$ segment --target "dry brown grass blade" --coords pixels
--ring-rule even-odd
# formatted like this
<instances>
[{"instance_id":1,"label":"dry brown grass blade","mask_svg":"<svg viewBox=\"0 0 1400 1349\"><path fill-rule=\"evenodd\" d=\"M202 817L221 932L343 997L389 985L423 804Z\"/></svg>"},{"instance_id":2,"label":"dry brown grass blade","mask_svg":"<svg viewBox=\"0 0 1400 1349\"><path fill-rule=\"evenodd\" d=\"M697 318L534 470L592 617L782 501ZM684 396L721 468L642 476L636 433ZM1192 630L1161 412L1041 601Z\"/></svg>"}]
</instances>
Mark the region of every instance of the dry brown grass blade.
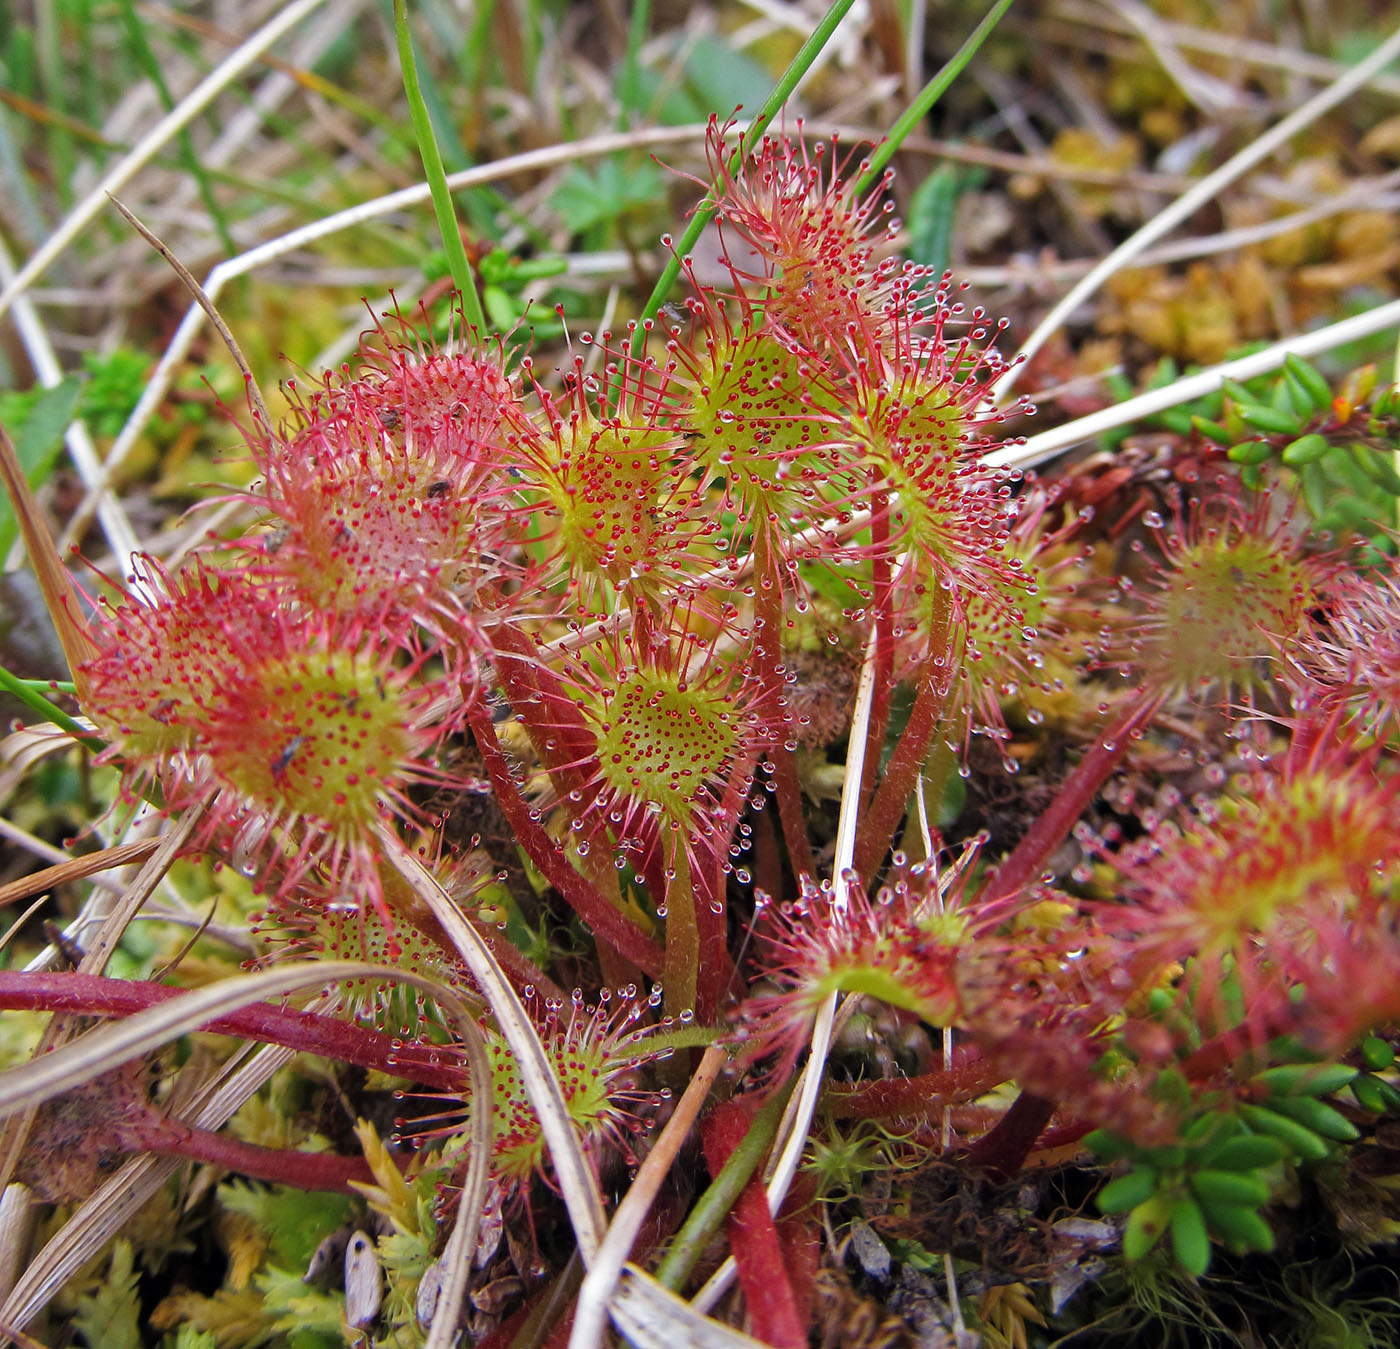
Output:
<instances>
[{"instance_id":1,"label":"dry brown grass blade","mask_svg":"<svg viewBox=\"0 0 1400 1349\"><path fill-rule=\"evenodd\" d=\"M79 964L79 973L101 974L122 933L159 883L192 831L202 812L197 806L187 811L167 833L105 919L92 945ZM0 1189L9 1184L29 1135L33 1120L33 1110L29 1109L7 1123L0 1132ZM35 1050L35 1059L46 1058L66 1036L74 1020L65 1016L54 1016L46 1027ZM0 1111L0 1119L12 1112Z\"/></svg>"},{"instance_id":2,"label":"dry brown grass blade","mask_svg":"<svg viewBox=\"0 0 1400 1349\"><path fill-rule=\"evenodd\" d=\"M442 1257L444 1278L425 1349L450 1349L456 1341L461 1307L466 1296L490 1174L493 1125L491 1090L473 1090L471 1097L471 1121L473 1145L459 1203L457 1220ZM482 1034L474 1020L458 1018L462 1029L461 1044L467 1054L472 1087L490 1082L491 1070Z\"/></svg>"},{"instance_id":3,"label":"dry brown grass blade","mask_svg":"<svg viewBox=\"0 0 1400 1349\"><path fill-rule=\"evenodd\" d=\"M101 974L130 922L150 897L188 841L203 814L203 806L196 805L186 809L171 825L118 902L106 918L79 965L79 973Z\"/></svg>"},{"instance_id":4,"label":"dry brown grass blade","mask_svg":"<svg viewBox=\"0 0 1400 1349\"><path fill-rule=\"evenodd\" d=\"M0 1334L8 1337L7 1342L11 1342L19 1349L49 1349L42 1342L29 1335L24 1331L0 1322Z\"/></svg>"},{"instance_id":5,"label":"dry brown grass blade","mask_svg":"<svg viewBox=\"0 0 1400 1349\"><path fill-rule=\"evenodd\" d=\"M352 978L370 978L412 985L436 999L458 1024L474 1083L489 1081L489 1065L478 1028L468 1009L450 990L412 972L355 962L316 962L230 978L94 1030L38 1060L0 1074L0 1117L31 1108L56 1095L99 1077L115 1066L148 1052L222 1014L276 996ZM487 1183L492 1125L490 1092L472 1091L470 1106L473 1144L456 1227L447 1247L448 1277L435 1321L442 1327L429 1338L429 1349L447 1349L465 1288ZM2 1308L0 1314L21 1325L43 1304L32 1305L33 1290L25 1290L33 1310ZM106 1220L96 1225L109 1236L121 1227ZM122 1204L122 1223L135 1211ZM124 1191L109 1191L115 1201Z\"/></svg>"},{"instance_id":6,"label":"dry brown grass blade","mask_svg":"<svg viewBox=\"0 0 1400 1349\"><path fill-rule=\"evenodd\" d=\"M161 846L161 839L148 839L113 846L79 856L30 874L0 887L0 907L46 890L89 877L114 868L143 861Z\"/></svg>"},{"instance_id":7,"label":"dry brown grass blade","mask_svg":"<svg viewBox=\"0 0 1400 1349\"><path fill-rule=\"evenodd\" d=\"M10 500L33 569L56 630L81 700L85 690L80 668L99 652L79 618L82 611L76 586L63 564L45 525L43 515L6 431L0 425L0 475Z\"/></svg>"},{"instance_id":8,"label":"dry brown grass blade","mask_svg":"<svg viewBox=\"0 0 1400 1349\"><path fill-rule=\"evenodd\" d=\"M206 315L233 357L243 376L248 396L265 431L270 431L272 426L266 405L250 365L231 331L194 275L176 256L171 249L114 195L108 194L112 205L173 270Z\"/></svg>"},{"instance_id":9,"label":"dry brown grass blade","mask_svg":"<svg viewBox=\"0 0 1400 1349\"><path fill-rule=\"evenodd\" d=\"M0 1198L0 1300L8 1297L16 1282L24 1265L38 1216L38 1211L31 1192L26 1185L15 1183L6 1188Z\"/></svg>"}]
</instances>

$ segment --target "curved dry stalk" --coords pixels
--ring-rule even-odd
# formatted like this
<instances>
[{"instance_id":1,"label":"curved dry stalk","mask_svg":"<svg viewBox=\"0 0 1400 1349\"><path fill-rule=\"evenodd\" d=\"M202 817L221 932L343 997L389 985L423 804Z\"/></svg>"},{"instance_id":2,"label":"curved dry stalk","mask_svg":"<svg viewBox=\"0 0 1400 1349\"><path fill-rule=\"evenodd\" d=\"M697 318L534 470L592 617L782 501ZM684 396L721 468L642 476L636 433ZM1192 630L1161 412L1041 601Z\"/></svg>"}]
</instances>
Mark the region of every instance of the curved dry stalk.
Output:
<instances>
[{"instance_id":1,"label":"curved dry stalk","mask_svg":"<svg viewBox=\"0 0 1400 1349\"><path fill-rule=\"evenodd\" d=\"M611 1311L618 1326L632 1343L642 1349L753 1349L763 1349L762 1343L750 1336L705 1316L695 1306L666 1289L652 1276L634 1264L624 1266L623 1276L611 1300Z\"/></svg>"},{"instance_id":2,"label":"curved dry stalk","mask_svg":"<svg viewBox=\"0 0 1400 1349\"><path fill-rule=\"evenodd\" d=\"M878 641L877 629L873 624L866 648L853 709L832 866L833 908L843 911L849 904L849 876L852 872L860 808L860 786L864 769L869 725L873 707ZM821 1088L836 1019L837 995L831 994L820 1008L812 1031L809 1056L803 1070L801 1082L778 1133L779 1145L767 1191L770 1210L777 1214L800 1162ZM903 559L896 565L896 572L903 569Z\"/></svg>"},{"instance_id":3,"label":"curved dry stalk","mask_svg":"<svg viewBox=\"0 0 1400 1349\"><path fill-rule=\"evenodd\" d=\"M247 393L254 406L254 412L265 428L271 431L272 423L266 405L253 372L231 330L188 268L162 240L151 230L115 195L108 194L112 205L172 269L208 318L238 366L244 378Z\"/></svg>"},{"instance_id":4,"label":"curved dry stalk","mask_svg":"<svg viewBox=\"0 0 1400 1349\"><path fill-rule=\"evenodd\" d=\"M470 1019L465 1008L420 975L361 962L322 961L298 963L256 973L232 976L87 1031L74 1040L18 1067L0 1070L0 1118L6 1118L82 1086L126 1062L157 1049L171 1039L199 1028L211 1019L271 998L352 978L383 977L412 984L432 993L462 1018Z\"/></svg>"},{"instance_id":5,"label":"curved dry stalk","mask_svg":"<svg viewBox=\"0 0 1400 1349\"><path fill-rule=\"evenodd\" d=\"M490 1088L491 1068L480 1026L469 1015L458 1018L463 1032L460 1042L467 1056L472 1089L470 1107L472 1146L454 1227L441 1258L441 1267L445 1272L425 1349L451 1349L457 1339L457 1328L470 1277L481 1215L486 1202L493 1134L493 1096Z\"/></svg>"},{"instance_id":6,"label":"curved dry stalk","mask_svg":"<svg viewBox=\"0 0 1400 1349\"><path fill-rule=\"evenodd\" d=\"M446 1349L452 1341L476 1243L476 1231L487 1185L492 1129L491 1093L481 1088L490 1080L490 1070L479 1028L465 1004L447 987L409 971L359 962L322 961L229 978L98 1028L28 1064L0 1072L0 1118L38 1106L51 1097L80 1086L182 1034L198 1029L213 1017L274 997L347 979L368 977L410 985L432 996L458 1024L474 1087L469 1104L473 1145L457 1222L444 1257L448 1273L435 1322L441 1328L429 1337L429 1349Z\"/></svg>"},{"instance_id":7,"label":"curved dry stalk","mask_svg":"<svg viewBox=\"0 0 1400 1349\"><path fill-rule=\"evenodd\" d=\"M8 1297L16 1283L25 1260L38 1216L33 1197L28 1187L19 1182L6 1187L0 1198L0 1300Z\"/></svg>"},{"instance_id":8,"label":"curved dry stalk","mask_svg":"<svg viewBox=\"0 0 1400 1349\"><path fill-rule=\"evenodd\" d=\"M808 1060L778 1128L775 1160L771 1163L767 1195L770 1211L776 1216L798 1169L822 1085L822 1079L837 1021L837 994L830 994L818 1010L812 1030ZM852 870L867 736L873 705L877 644L876 631L873 624L866 648L852 716L833 860L833 904L844 905L849 902L848 873ZM736 1268L733 1257L729 1255L691 1301L691 1306L702 1312L712 1307L734 1279Z\"/></svg>"},{"instance_id":9,"label":"curved dry stalk","mask_svg":"<svg viewBox=\"0 0 1400 1349\"><path fill-rule=\"evenodd\" d=\"M726 1049L713 1045L707 1049L696 1072L658 1138L642 1164L617 1209L577 1295L568 1349L590 1349L602 1343L603 1328L608 1308L633 1245L655 1197L691 1127L728 1056Z\"/></svg>"},{"instance_id":10,"label":"curved dry stalk","mask_svg":"<svg viewBox=\"0 0 1400 1349\"><path fill-rule=\"evenodd\" d=\"M1048 460L1065 449L1113 429L1219 390L1224 380L1243 381L1281 368L1288 353L1306 358L1400 325L1400 299L1309 333L1287 337L1254 354L1183 377L1162 388L1151 391L1031 437L985 456L985 462L996 467L1032 467Z\"/></svg>"},{"instance_id":11,"label":"curved dry stalk","mask_svg":"<svg viewBox=\"0 0 1400 1349\"><path fill-rule=\"evenodd\" d=\"M395 868L444 928L492 1010L492 1014L510 1048L540 1125L584 1263L590 1263L601 1242L606 1221L597 1183L575 1133L562 1092L538 1034L520 999L487 945L429 871L385 824L377 830L388 863Z\"/></svg>"},{"instance_id":12,"label":"curved dry stalk","mask_svg":"<svg viewBox=\"0 0 1400 1349\"><path fill-rule=\"evenodd\" d=\"M1400 54L1400 28L1371 54L1295 110L1174 201L1113 250L1053 307L1021 348L1026 361L1008 371L997 390L997 400L1004 406L1027 363L1071 314L1112 275L1123 268L1150 245L1213 198L1225 187L1285 144L1296 133L1339 104Z\"/></svg>"},{"instance_id":13,"label":"curved dry stalk","mask_svg":"<svg viewBox=\"0 0 1400 1349\"><path fill-rule=\"evenodd\" d=\"M288 31L321 4L324 0L296 0L282 8L217 66L104 175L100 182L79 202L49 238L0 292L0 316L4 313L104 209L108 194L116 192L218 95Z\"/></svg>"}]
</instances>

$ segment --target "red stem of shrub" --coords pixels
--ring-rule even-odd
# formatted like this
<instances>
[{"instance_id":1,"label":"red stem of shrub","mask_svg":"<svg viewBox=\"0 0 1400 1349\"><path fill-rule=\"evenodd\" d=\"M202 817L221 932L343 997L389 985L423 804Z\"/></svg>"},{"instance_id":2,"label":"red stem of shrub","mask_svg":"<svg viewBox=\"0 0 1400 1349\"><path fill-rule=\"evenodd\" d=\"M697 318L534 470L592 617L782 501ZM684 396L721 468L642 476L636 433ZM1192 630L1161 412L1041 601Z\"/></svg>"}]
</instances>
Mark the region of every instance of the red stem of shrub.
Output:
<instances>
[{"instance_id":1,"label":"red stem of shrub","mask_svg":"<svg viewBox=\"0 0 1400 1349\"><path fill-rule=\"evenodd\" d=\"M1054 1114L1056 1102L1023 1091L995 1126L969 1149L966 1156L969 1163L983 1168L1000 1179L1011 1179L1019 1172L1031 1150Z\"/></svg>"},{"instance_id":2,"label":"red stem of shrub","mask_svg":"<svg viewBox=\"0 0 1400 1349\"><path fill-rule=\"evenodd\" d=\"M1012 896L1040 875L1047 862L1127 752L1136 732L1154 716L1165 696L1155 692L1134 703L1122 717L1090 747L1060 787L1049 807L1036 818L1011 854L1007 856L987 882L980 901L983 908Z\"/></svg>"},{"instance_id":3,"label":"red stem of shrub","mask_svg":"<svg viewBox=\"0 0 1400 1349\"><path fill-rule=\"evenodd\" d=\"M918 689L906 728L897 745L862 822L854 857L854 867L868 886L892 843L896 829L903 818L921 768L928 757L930 744L942 717L952 675L948 625L945 620L942 633L931 634L930 653L920 671ZM936 662L940 650L943 656L942 666Z\"/></svg>"},{"instance_id":4,"label":"red stem of shrub","mask_svg":"<svg viewBox=\"0 0 1400 1349\"><path fill-rule=\"evenodd\" d=\"M539 756L565 793L583 785L576 765L594 755L597 741L581 717L576 705L561 686L554 672L542 663L531 639L506 622L492 631L496 672L509 704L524 716L524 725ZM535 729L547 725L547 733Z\"/></svg>"}]
</instances>

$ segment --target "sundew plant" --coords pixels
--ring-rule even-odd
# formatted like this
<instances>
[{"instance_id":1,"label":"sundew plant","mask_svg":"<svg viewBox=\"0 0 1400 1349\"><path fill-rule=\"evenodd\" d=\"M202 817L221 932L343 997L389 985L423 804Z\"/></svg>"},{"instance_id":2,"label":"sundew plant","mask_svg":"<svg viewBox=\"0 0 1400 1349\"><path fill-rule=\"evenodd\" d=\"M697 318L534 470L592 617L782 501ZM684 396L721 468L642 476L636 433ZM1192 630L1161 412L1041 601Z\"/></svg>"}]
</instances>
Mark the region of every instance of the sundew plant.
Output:
<instances>
[{"instance_id":1,"label":"sundew plant","mask_svg":"<svg viewBox=\"0 0 1400 1349\"><path fill-rule=\"evenodd\" d=\"M708 118L688 215L659 240L650 301L585 329L483 246L468 257L399 6L399 54L452 288L377 307L344 359L284 376L275 417L233 332L222 329L247 380L227 439L242 468L170 557L136 551L122 569L66 566L30 485L35 411L6 428L3 460L16 521L70 667L66 685L6 677L29 711L9 746L7 791L66 761L90 777L71 859L3 888L8 901L120 864L137 868L44 956L0 971L0 1004L17 1018L1 1074L7 1230L28 1249L0 1289L0 1334L72 1324L87 1343L252 1346L523 1344L675 1343L1026 1343L1053 1315L1061 1335L1119 1303L1209 1307L1212 1290L1306 1254L1299 1229L1320 1214L1357 1259L1394 1238L1400 999L1395 402L1384 372L1305 359L1396 323L1392 305L1214 367L1060 430L1040 430L1058 362L909 244L889 160L1001 16L1001 5L882 141L832 135L782 108L850 5L830 11L756 121L727 109ZM143 909L202 915L142 966L128 926ZM1149 443L1052 460L1058 449L1153 416ZM42 251L0 301L25 315ZM1334 103L1385 60L1394 40L1326 92ZM1220 184L1265 153L1250 145L1226 164Z\"/></svg>"}]
</instances>

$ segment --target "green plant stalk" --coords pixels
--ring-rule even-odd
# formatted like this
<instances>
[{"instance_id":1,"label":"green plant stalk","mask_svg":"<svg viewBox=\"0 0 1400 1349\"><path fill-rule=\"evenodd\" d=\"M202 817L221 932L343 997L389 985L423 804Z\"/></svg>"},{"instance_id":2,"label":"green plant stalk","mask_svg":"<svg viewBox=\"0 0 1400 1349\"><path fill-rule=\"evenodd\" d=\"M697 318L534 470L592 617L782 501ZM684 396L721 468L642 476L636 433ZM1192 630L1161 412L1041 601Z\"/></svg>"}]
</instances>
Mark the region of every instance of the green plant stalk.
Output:
<instances>
[{"instance_id":1,"label":"green plant stalk","mask_svg":"<svg viewBox=\"0 0 1400 1349\"><path fill-rule=\"evenodd\" d=\"M69 732L77 742L97 753L106 748L104 741L90 735L74 718L43 696L36 685L49 686L48 681L34 681L21 679L0 666L0 688L14 696L46 720ZM64 691L71 692L74 687L70 684L58 686Z\"/></svg>"},{"instance_id":2,"label":"green plant stalk","mask_svg":"<svg viewBox=\"0 0 1400 1349\"><path fill-rule=\"evenodd\" d=\"M178 155L181 164L195 179L202 200L210 216L227 257L233 257L240 251L232 237L226 217L213 193L211 183L196 153L187 127L182 127L177 136ZM157 60L146 38L143 26L135 11L134 0L119 0L119 8L132 50L145 74L152 82L167 113L174 109L175 103Z\"/></svg>"},{"instance_id":3,"label":"green plant stalk","mask_svg":"<svg viewBox=\"0 0 1400 1349\"><path fill-rule=\"evenodd\" d=\"M746 1136L731 1154L712 1183L699 1199L677 1234L656 1272L656 1279L667 1289L679 1294L697 1262L716 1234L742 1191L770 1149L792 1089L791 1082L768 1100L755 1116Z\"/></svg>"},{"instance_id":4,"label":"green plant stalk","mask_svg":"<svg viewBox=\"0 0 1400 1349\"><path fill-rule=\"evenodd\" d=\"M739 164L769 125L813 63L853 5L855 0L836 0L796 55L753 121L744 133L730 161L730 165ZM719 207L713 193L695 208L688 225L669 258L648 299L632 335L630 349L633 358L639 358L644 350L649 320L655 318L680 273L682 259L692 250Z\"/></svg>"},{"instance_id":5,"label":"green plant stalk","mask_svg":"<svg viewBox=\"0 0 1400 1349\"><path fill-rule=\"evenodd\" d=\"M646 35L651 7L650 0L634 0L628 31L626 52L619 80L619 130L626 130L630 114L640 113L640 50Z\"/></svg>"},{"instance_id":6,"label":"green plant stalk","mask_svg":"<svg viewBox=\"0 0 1400 1349\"><path fill-rule=\"evenodd\" d=\"M403 80L419 150L432 196L434 210L454 285L459 293L466 321L483 337L487 331L487 324L460 232L441 157L420 85L407 20L405 0L394 0L395 27Z\"/></svg>"},{"instance_id":7,"label":"green plant stalk","mask_svg":"<svg viewBox=\"0 0 1400 1349\"><path fill-rule=\"evenodd\" d=\"M852 195L859 197L875 185L890 160L908 136L917 129L937 102L965 68L1012 4L1014 0L998 0L954 55L927 83L892 127L889 133L872 155L869 166L856 182Z\"/></svg>"}]
</instances>

